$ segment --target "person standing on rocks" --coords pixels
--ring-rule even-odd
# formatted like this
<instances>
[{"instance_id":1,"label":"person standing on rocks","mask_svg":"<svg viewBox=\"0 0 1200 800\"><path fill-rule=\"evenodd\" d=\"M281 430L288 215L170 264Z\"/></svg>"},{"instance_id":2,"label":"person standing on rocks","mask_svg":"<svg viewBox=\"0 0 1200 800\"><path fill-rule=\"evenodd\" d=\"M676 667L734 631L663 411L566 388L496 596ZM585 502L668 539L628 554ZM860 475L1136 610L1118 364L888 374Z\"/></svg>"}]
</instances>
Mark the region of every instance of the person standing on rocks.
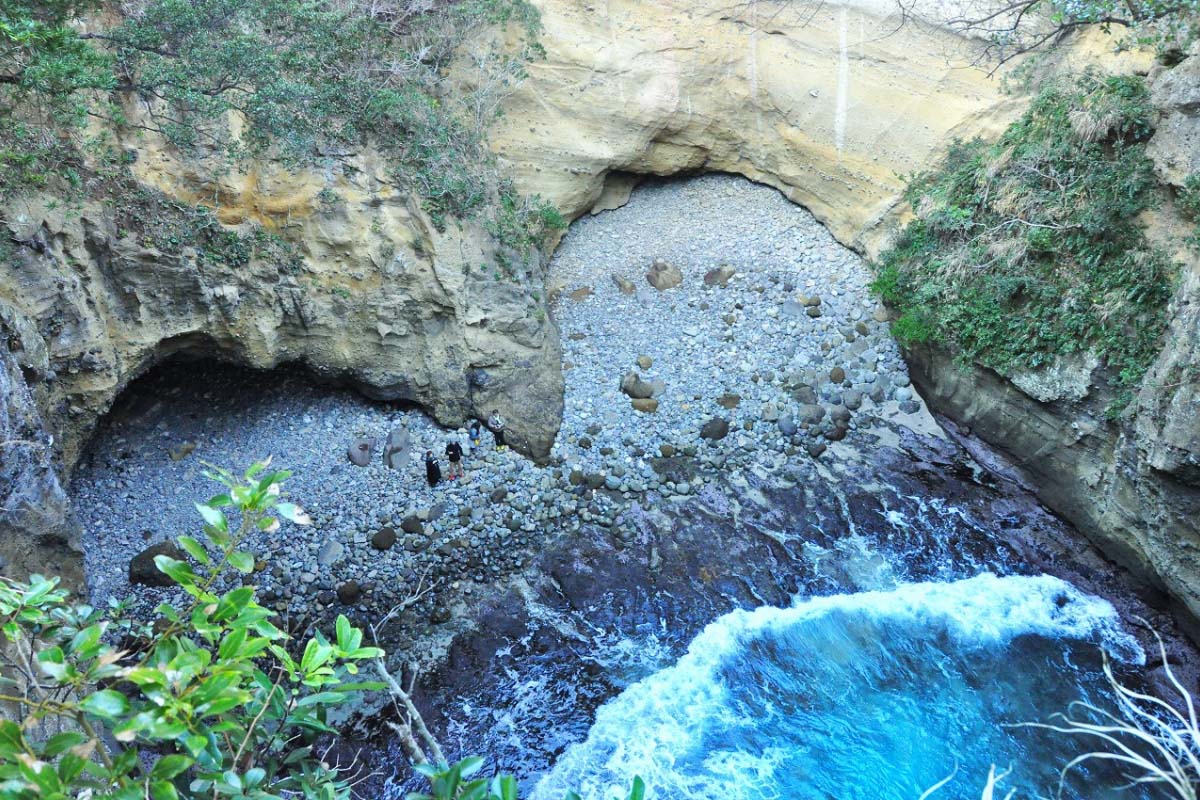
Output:
<instances>
[{"instance_id":1,"label":"person standing on rocks","mask_svg":"<svg viewBox=\"0 0 1200 800\"><path fill-rule=\"evenodd\" d=\"M453 436L445 448L445 454L449 463L447 479L452 480L462 477L463 473L461 465L461 461L463 456L463 449L457 437Z\"/></svg>"},{"instance_id":2,"label":"person standing on rocks","mask_svg":"<svg viewBox=\"0 0 1200 800\"><path fill-rule=\"evenodd\" d=\"M427 450L424 459L426 470L426 478L428 483L431 488L436 486L441 481L441 471L437 461L434 457L431 451Z\"/></svg>"},{"instance_id":3,"label":"person standing on rocks","mask_svg":"<svg viewBox=\"0 0 1200 800\"><path fill-rule=\"evenodd\" d=\"M493 434L495 439L495 445L497 450L503 450L507 449L505 437L505 420L496 409L493 409L487 421L487 425L489 429Z\"/></svg>"}]
</instances>

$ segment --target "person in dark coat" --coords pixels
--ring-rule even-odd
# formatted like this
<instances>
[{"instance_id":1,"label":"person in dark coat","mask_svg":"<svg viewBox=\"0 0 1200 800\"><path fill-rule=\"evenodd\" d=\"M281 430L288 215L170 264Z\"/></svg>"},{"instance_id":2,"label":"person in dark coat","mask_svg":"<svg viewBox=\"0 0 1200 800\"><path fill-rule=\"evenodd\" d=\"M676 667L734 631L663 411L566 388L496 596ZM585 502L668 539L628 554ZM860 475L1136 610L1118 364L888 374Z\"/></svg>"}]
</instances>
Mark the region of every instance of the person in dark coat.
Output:
<instances>
[{"instance_id":1,"label":"person in dark coat","mask_svg":"<svg viewBox=\"0 0 1200 800\"><path fill-rule=\"evenodd\" d=\"M430 488L435 486L441 481L441 471L439 466L431 451L427 450L425 456L426 477Z\"/></svg>"},{"instance_id":2,"label":"person in dark coat","mask_svg":"<svg viewBox=\"0 0 1200 800\"><path fill-rule=\"evenodd\" d=\"M448 460L448 473L447 478L452 481L462 476L462 471L461 462L463 455L463 449L456 435L447 444L445 450L445 454Z\"/></svg>"}]
</instances>

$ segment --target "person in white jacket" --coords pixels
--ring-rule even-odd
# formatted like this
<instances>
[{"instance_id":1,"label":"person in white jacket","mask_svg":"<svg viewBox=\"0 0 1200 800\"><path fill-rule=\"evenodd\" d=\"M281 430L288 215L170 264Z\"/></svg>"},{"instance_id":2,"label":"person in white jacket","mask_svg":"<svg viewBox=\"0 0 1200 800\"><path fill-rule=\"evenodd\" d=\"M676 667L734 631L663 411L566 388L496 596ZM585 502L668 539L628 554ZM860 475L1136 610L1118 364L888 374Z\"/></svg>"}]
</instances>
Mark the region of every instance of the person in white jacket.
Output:
<instances>
[{"instance_id":1,"label":"person in white jacket","mask_svg":"<svg viewBox=\"0 0 1200 800\"><path fill-rule=\"evenodd\" d=\"M487 421L487 426L494 436L496 449L501 450L507 449L507 445L505 439L505 421L498 411L493 409Z\"/></svg>"}]
</instances>

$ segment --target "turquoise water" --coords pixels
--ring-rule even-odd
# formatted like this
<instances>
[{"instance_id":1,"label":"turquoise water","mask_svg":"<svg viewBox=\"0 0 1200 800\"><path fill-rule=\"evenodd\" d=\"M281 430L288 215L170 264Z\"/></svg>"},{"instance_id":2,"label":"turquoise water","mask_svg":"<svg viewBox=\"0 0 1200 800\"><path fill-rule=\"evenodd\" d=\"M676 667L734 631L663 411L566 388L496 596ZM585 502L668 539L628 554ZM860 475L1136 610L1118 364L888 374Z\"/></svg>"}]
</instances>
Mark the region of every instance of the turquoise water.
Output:
<instances>
[{"instance_id":1,"label":"turquoise water","mask_svg":"<svg viewBox=\"0 0 1200 800\"><path fill-rule=\"evenodd\" d=\"M1107 694L1100 670L1100 647L1125 660L1141 660L1137 645L1120 630L1113 607L1055 578L983 575L958 582L907 584L896 589L809 599L786 609L767 608L729 613L705 628L677 663L635 684L600 708L586 740L569 748L536 786L533 800L557 800L572 786L589 800L612 800L635 774L644 777L651 799L792 800L914 800L943 777L956 776L933 798L979 798L991 766L1011 770L998 797L1015 788L1018 797L1055 796L1060 768L1078 752L1079 743L1014 723L1045 719L1078 698L1104 704ZM1080 773L1064 788L1063 798L1138 797L1104 788L1121 783L1118 776Z\"/></svg>"}]
</instances>

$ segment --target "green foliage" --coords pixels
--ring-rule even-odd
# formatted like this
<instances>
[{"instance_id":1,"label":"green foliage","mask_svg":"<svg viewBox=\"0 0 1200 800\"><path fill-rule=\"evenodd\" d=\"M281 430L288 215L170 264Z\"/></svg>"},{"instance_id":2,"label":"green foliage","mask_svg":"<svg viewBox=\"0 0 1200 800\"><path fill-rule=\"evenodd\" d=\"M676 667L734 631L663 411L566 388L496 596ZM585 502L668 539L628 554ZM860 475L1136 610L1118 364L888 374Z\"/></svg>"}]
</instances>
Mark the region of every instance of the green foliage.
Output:
<instances>
[{"instance_id":1,"label":"green foliage","mask_svg":"<svg viewBox=\"0 0 1200 800\"><path fill-rule=\"evenodd\" d=\"M953 348L964 362L975 362L1004 373L1047 366L1063 355L1092 350L1108 364L1112 383L1122 391L1137 386L1159 348L1175 269L1166 256L1148 243L1138 217L1158 200L1152 166L1144 151L1152 129L1152 109L1143 79L1135 76L1103 76L1089 71L1070 82L1061 81L1042 88L1027 112L992 145L979 140L953 145L941 170L913 177L905 195L917 215L879 261L872 289L901 313L893 329L903 344L935 341Z\"/></svg>"},{"instance_id":2,"label":"green foliage","mask_svg":"<svg viewBox=\"0 0 1200 800\"><path fill-rule=\"evenodd\" d=\"M527 260L529 252L543 245L547 237L554 232L566 229L567 222L553 205L539 196L525 197L519 195L510 181L502 181L492 218L487 225L499 247L514 251ZM498 264L509 278L516 278L514 266L502 251L498 256Z\"/></svg>"},{"instance_id":3,"label":"green foliage","mask_svg":"<svg viewBox=\"0 0 1200 800\"><path fill-rule=\"evenodd\" d=\"M111 59L82 41L68 23L79 12L95 6L97 2L0 0L0 189L24 185L43 186L53 177L66 175L76 168L71 147L59 137L59 131L79 128L86 119L88 107L84 92L112 87Z\"/></svg>"},{"instance_id":4,"label":"green foliage","mask_svg":"<svg viewBox=\"0 0 1200 800\"><path fill-rule=\"evenodd\" d=\"M538 57L539 12L528 0L462 0L424 5L385 0L334 2L302 0L151 0L134 6L115 28L81 34L70 23L80 14L100 7L96 0L0 1L0 191L15 192L83 172L84 150L100 156L107 143L83 139L83 122L92 115L121 127L155 132L181 151L216 158L227 167L268 153L291 165L338 165L369 141L386 155L390 181L419 193L436 226L443 229L449 217L468 217L493 204L507 189L498 185L495 163L482 138L500 95L523 74L524 59ZM460 46L467 41L486 56L477 59L478 73L462 93L446 93L442 80ZM503 43L491 32L512 25L522 32L526 44L518 57L502 54ZM519 239L537 239L536 232L513 234Z\"/></svg>"},{"instance_id":5,"label":"green foliage","mask_svg":"<svg viewBox=\"0 0 1200 800\"><path fill-rule=\"evenodd\" d=\"M346 782L313 751L314 736L334 732L325 722L327 710L378 684L347 682L361 660L381 657L379 649L362 646L362 633L339 616L332 641L318 633L300 647L272 622L270 612L255 602L255 588L241 585L220 593L217 588L226 572L252 573L255 559L238 545L251 530L274 531L281 519L308 524L302 509L281 499L280 486L290 476L263 461L239 476L221 468L205 473L225 486L225 492L196 507L203 521L203 536L178 538L190 561L158 555L155 562L190 598L185 604L160 604L153 626L129 620L119 602L104 610L72 603L56 579L33 576L27 584L0 579L0 629L5 637L6 685L0 700L19 707L23 724L0 720L0 793L15 800L79 797L167 800L183 797L273 798L299 796L329 800L350 795Z\"/></svg>"},{"instance_id":6,"label":"green foliage","mask_svg":"<svg viewBox=\"0 0 1200 800\"><path fill-rule=\"evenodd\" d=\"M1176 194L1176 203L1181 212L1190 220L1196 224L1196 228L1189 240L1193 246L1200 247L1200 173L1193 173L1185 180L1183 185Z\"/></svg>"},{"instance_id":7,"label":"green foliage","mask_svg":"<svg viewBox=\"0 0 1200 800\"><path fill-rule=\"evenodd\" d=\"M430 793L410 793L405 800L518 800L518 789L516 780L510 775L498 775L490 781L480 778L470 779L482 769L484 761L480 757L470 756L452 765L435 766L427 763L414 765L414 771L426 778L430 785ZM646 786L640 777L634 777L630 791L624 800L644 800ZM578 794L569 791L564 800L582 800Z\"/></svg>"}]
</instances>

